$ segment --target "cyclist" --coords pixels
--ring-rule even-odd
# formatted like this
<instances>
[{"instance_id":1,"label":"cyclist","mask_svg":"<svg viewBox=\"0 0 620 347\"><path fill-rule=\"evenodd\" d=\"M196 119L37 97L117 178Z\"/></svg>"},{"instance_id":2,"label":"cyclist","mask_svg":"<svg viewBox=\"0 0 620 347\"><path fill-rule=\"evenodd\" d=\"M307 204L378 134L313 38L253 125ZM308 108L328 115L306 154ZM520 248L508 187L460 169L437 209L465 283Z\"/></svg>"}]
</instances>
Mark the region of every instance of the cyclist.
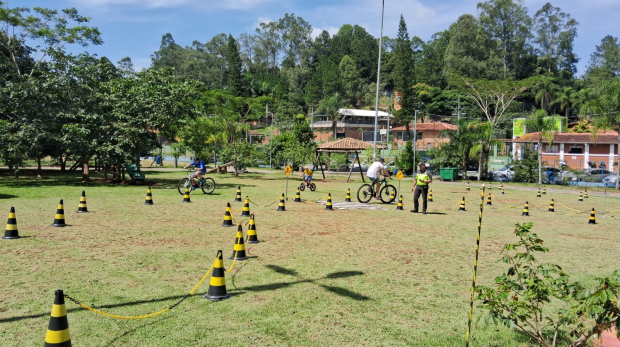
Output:
<instances>
[{"instance_id":1,"label":"cyclist","mask_svg":"<svg viewBox=\"0 0 620 347\"><path fill-rule=\"evenodd\" d=\"M379 191L380 185L379 175L384 175L391 179L392 179L390 175L385 168L384 163L385 162L384 158L380 158L377 162L375 162L368 168L367 172L367 176L375 186L375 194L374 199L380 199L379 195Z\"/></svg>"},{"instance_id":2,"label":"cyclist","mask_svg":"<svg viewBox=\"0 0 620 347\"><path fill-rule=\"evenodd\" d=\"M302 174L301 177L304 177L304 181L307 187L308 186L309 186L311 182L313 173L312 169L311 171L308 166L305 166Z\"/></svg>"},{"instance_id":3,"label":"cyclist","mask_svg":"<svg viewBox=\"0 0 620 347\"><path fill-rule=\"evenodd\" d=\"M204 175L206 174L206 167L203 161L200 160L199 157L195 157L193 158L194 162L189 164L185 165L184 169L186 169L191 166L195 166L195 172L192 174L190 179L192 184L192 190L199 187L194 181L194 177L199 177L202 181Z\"/></svg>"},{"instance_id":4,"label":"cyclist","mask_svg":"<svg viewBox=\"0 0 620 347\"><path fill-rule=\"evenodd\" d=\"M414 209L410 211L417 214L419 207L419 200L420 194L422 194L423 210L423 214L426 214L427 206L427 197L429 188L428 184L432 183L432 177L426 172L426 168L425 164L420 164L419 167L421 173L416 174L413 185L411 190L414 191Z\"/></svg>"}]
</instances>

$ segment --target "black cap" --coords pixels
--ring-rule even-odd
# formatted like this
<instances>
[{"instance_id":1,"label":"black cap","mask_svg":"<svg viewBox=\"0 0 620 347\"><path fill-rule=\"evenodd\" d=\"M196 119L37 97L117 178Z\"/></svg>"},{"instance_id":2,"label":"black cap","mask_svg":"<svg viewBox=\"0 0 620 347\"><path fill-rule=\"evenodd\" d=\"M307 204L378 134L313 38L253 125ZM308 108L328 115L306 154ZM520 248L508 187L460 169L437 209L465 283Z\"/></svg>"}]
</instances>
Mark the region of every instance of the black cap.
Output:
<instances>
[{"instance_id":1,"label":"black cap","mask_svg":"<svg viewBox=\"0 0 620 347\"><path fill-rule=\"evenodd\" d=\"M379 158L378 162L379 160L379 162L383 162L386 160L383 158Z\"/></svg>"},{"instance_id":2,"label":"black cap","mask_svg":"<svg viewBox=\"0 0 620 347\"><path fill-rule=\"evenodd\" d=\"M193 159L194 161L198 161L201 159L198 157L194 157Z\"/></svg>"}]
</instances>

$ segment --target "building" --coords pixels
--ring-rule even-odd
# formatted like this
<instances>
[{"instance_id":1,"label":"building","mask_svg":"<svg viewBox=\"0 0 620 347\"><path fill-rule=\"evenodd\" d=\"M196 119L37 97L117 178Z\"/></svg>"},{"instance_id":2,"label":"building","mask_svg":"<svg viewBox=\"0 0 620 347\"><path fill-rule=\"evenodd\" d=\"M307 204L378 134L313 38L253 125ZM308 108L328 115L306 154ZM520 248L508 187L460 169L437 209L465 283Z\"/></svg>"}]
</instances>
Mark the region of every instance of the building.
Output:
<instances>
[{"instance_id":1,"label":"building","mask_svg":"<svg viewBox=\"0 0 620 347\"><path fill-rule=\"evenodd\" d=\"M339 109L340 118L336 123L336 139L344 138L348 137L364 141L374 141L374 132L376 113L371 110L345 109ZM314 115L311 127L315 134L315 141L324 142L334 139L334 125L327 115ZM377 138L379 142L381 129L387 129L388 123L393 120L393 115L382 111L378 111L378 127L379 131Z\"/></svg>"},{"instance_id":2,"label":"building","mask_svg":"<svg viewBox=\"0 0 620 347\"><path fill-rule=\"evenodd\" d=\"M554 133L553 141L550 143L543 137L543 153L542 160L546 162L548 166L560 166L559 163L563 160L570 168L580 170L585 169L590 167L589 162L594 162L598 168L603 161L607 169L611 171L617 172L618 150L618 132L612 131L599 132L595 137L592 133ZM541 132L528 133L511 141L516 144L514 155L515 159L520 157L523 146L530 146L531 149L536 149L537 144L541 136Z\"/></svg>"},{"instance_id":3,"label":"building","mask_svg":"<svg viewBox=\"0 0 620 347\"><path fill-rule=\"evenodd\" d=\"M452 124L439 122L437 123L417 123L415 126L417 134L415 148L417 150L427 150L433 147L439 147L442 143L450 141L449 137L441 135L441 132L445 130L457 130L457 126ZM409 137L405 126L401 126L393 129L392 128L391 135L394 140L390 141L400 148L409 140ZM413 133L414 127L411 123L410 128L411 133Z\"/></svg>"}]
</instances>

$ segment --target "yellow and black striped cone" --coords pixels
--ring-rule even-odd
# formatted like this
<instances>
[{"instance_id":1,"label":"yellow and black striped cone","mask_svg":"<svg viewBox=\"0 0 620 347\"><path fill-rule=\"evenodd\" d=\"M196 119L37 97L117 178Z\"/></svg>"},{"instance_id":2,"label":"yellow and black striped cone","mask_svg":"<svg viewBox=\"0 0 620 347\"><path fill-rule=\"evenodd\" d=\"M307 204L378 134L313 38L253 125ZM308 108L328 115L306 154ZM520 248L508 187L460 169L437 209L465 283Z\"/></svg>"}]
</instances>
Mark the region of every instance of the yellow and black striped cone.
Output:
<instances>
[{"instance_id":1,"label":"yellow and black striped cone","mask_svg":"<svg viewBox=\"0 0 620 347\"><path fill-rule=\"evenodd\" d=\"M325 210L333 210L332 202L331 198L331 194L329 192L328 194L326 206Z\"/></svg>"},{"instance_id":2,"label":"yellow and black striped cone","mask_svg":"<svg viewBox=\"0 0 620 347\"><path fill-rule=\"evenodd\" d=\"M581 191L578 199L578 202L583 202L583 194Z\"/></svg>"},{"instance_id":3,"label":"yellow and black striped cone","mask_svg":"<svg viewBox=\"0 0 620 347\"><path fill-rule=\"evenodd\" d=\"M390 201L394 201L395 199L395 192L393 189L390 194Z\"/></svg>"},{"instance_id":4,"label":"yellow and black striped cone","mask_svg":"<svg viewBox=\"0 0 620 347\"><path fill-rule=\"evenodd\" d=\"M301 198L300 197L300 191L301 190L297 189L296 194L294 201L295 202L302 202Z\"/></svg>"},{"instance_id":5,"label":"yellow and black striped cone","mask_svg":"<svg viewBox=\"0 0 620 347\"><path fill-rule=\"evenodd\" d=\"M584 195L584 198L587 199L588 199L588 193L586 188Z\"/></svg>"},{"instance_id":6,"label":"yellow and black striped cone","mask_svg":"<svg viewBox=\"0 0 620 347\"><path fill-rule=\"evenodd\" d=\"M489 183L489 188L488 186L489 190L492 190L492 183Z\"/></svg>"},{"instance_id":7,"label":"yellow and black striped cone","mask_svg":"<svg viewBox=\"0 0 620 347\"><path fill-rule=\"evenodd\" d=\"M185 190L182 203L191 203L190 196L189 188L185 188Z\"/></svg>"},{"instance_id":8,"label":"yellow and black striped cone","mask_svg":"<svg viewBox=\"0 0 620 347\"><path fill-rule=\"evenodd\" d=\"M247 241L249 244L258 243L260 242L257 237L254 215L252 214L248 223L248 229L247 233L248 237L248 241Z\"/></svg>"},{"instance_id":9,"label":"yellow and black striped cone","mask_svg":"<svg viewBox=\"0 0 620 347\"><path fill-rule=\"evenodd\" d=\"M351 202L350 190L348 187L346 197L344 201L347 202Z\"/></svg>"},{"instance_id":10,"label":"yellow and black striped cone","mask_svg":"<svg viewBox=\"0 0 620 347\"><path fill-rule=\"evenodd\" d=\"M85 191L82 191L82 195L81 196L77 213L86 213L88 212L85 194Z\"/></svg>"},{"instance_id":11,"label":"yellow and black striped cone","mask_svg":"<svg viewBox=\"0 0 620 347\"><path fill-rule=\"evenodd\" d=\"M251 215L249 205L249 198L250 197L246 196L244 204L242 210L241 216L249 216Z\"/></svg>"},{"instance_id":12,"label":"yellow and black striped cone","mask_svg":"<svg viewBox=\"0 0 620 347\"><path fill-rule=\"evenodd\" d=\"M277 211L286 211L285 206L284 192L281 196L278 207Z\"/></svg>"},{"instance_id":13,"label":"yellow and black striped cone","mask_svg":"<svg viewBox=\"0 0 620 347\"><path fill-rule=\"evenodd\" d=\"M147 205L154 205L154 203L152 197L152 193L151 186L149 186L147 190L146 199L144 204Z\"/></svg>"},{"instance_id":14,"label":"yellow and black striped cone","mask_svg":"<svg viewBox=\"0 0 620 347\"><path fill-rule=\"evenodd\" d=\"M427 201L429 202L433 202L433 198L432 191L431 189L429 192Z\"/></svg>"},{"instance_id":15,"label":"yellow and black striped cone","mask_svg":"<svg viewBox=\"0 0 620 347\"><path fill-rule=\"evenodd\" d=\"M537 195L536 196L537 198L541 198L541 190L542 189L538 188Z\"/></svg>"},{"instance_id":16,"label":"yellow and black striped cone","mask_svg":"<svg viewBox=\"0 0 620 347\"><path fill-rule=\"evenodd\" d=\"M396 210L404 210L403 207L403 199L402 195L400 195Z\"/></svg>"},{"instance_id":17,"label":"yellow and black striped cone","mask_svg":"<svg viewBox=\"0 0 620 347\"><path fill-rule=\"evenodd\" d=\"M488 196L487 200L486 205L492 205L492 197L490 192L488 195Z\"/></svg>"},{"instance_id":18,"label":"yellow and black striped cone","mask_svg":"<svg viewBox=\"0 0 620 347\"><path fill-rule=\"evenodd\" d=\"M590 217L589 218L589 222L587 223L592 224L596 224L595 215L595 211L594 207L591 211Z\"/></svg>"},{"instance_id":19,"label":"yellow and black striped cone","mask_svg":"<svg viewBox=\"0 0 620 347\"><path fill-rule=\"evenodd\" d=\"M61 199L58 206L52 226L57 227L64 227L66 226L65 222L64 211L63 200Z\"/></svg>"},{"instance_id":20,"label":"yellow and black striped cone","mask_svg":"<svg viewBox=\"0 0 620 347\"><path fill-rule=\"evenodd\" d=\"M505 194L504 189L503 187L500 187L501 191L501 194L504 195Z\"/></svg>"},{"instance_id":21,"label":"yellow and black striped cone","mask_svg":"<svg viewBox=\"0 0 620 347\"><path fill-rule=\"evenodd\" d=\"M529 205L527 200L526 202L523 209L522 216L529 216Z\"/></svg>"},{"instance_id":22,"label":"yellow and black striped cone","mask_svg":"<svg viewBox=\"0 0 620 347\"><path fill-rule=\"evenodd\" d=\"M503 186L503 184L504 183L500 182L499 188L501 189L505 188Z\"/></svg>"},{"instance_id":23,"label":"yellow and black striped cone","mask_svg":"<svg viewBox=\"0 0 620 347\"><path fill-rule=\"evenodd\" d=\"M45 340L44 347L69 347L72 345L70 335L64 297L64 294L62 290L55 290L55 296Z\"/></svg>"},{"instance_id":24,"label":"yellow and black striped cone","mask_svg":"<svg viewBox=\"0 0 620 347\"><path fill-rule=\"evenodd\" d=\"M222 251L219 249L217 258L214 262L210 281L210 285L207 293L201 297L213 301L219 301L227 299L231 297L231 295L227 293L226 289L225 276L225 269L223 265L223 260Z\"/></svg>"},{"instance_id":25,"label":"yellow and black striped cone","mask_svg":"<svg viewBox=\"0 0 620 347\"><path fill-rule=\"evenodd\" d=\"M468 181L467 184L466 190L469 191L470 191L470 184Z\"/></svg>"},{"instance_id":26,"label":"yellow and black striped cone","mask_svg":"<svg viewBox=\"0 0 620 347\"><path fill-rule=\"evenodd\" d=\"M227 205L223 222L222 226L226 227L230 227L234 226L233 224L230 206L230 203L227 203Z\"/></svg>"},{"instance_id":27,"label":"yellow and black striped cone","mask_svg":"<svg viewBox=\"0 0 620 347\"><path fill-rule=\"evenodd\" d=\"M235 202L242 202L242 200L240 187L239 185L236 193Z\"/></svg>"},{"instance_id":28,"label":"yellow and black striped cone","mask_svg":"<svg viewBox=\"0 0 620 347\"><path fill-rule=\"evenodd\" d=\"M20 238L19 233L18 235L18 230L16 218L15 211L14 207L11 207L10 210L5 230L5 234L3 238L4 239L16 239Z\"/></svg>"},{"instance_id":29,"label":"yellow and black striped cone","mask_svg":"<svg viewBox=\"0 0 620 347\"><path fill-rule=\"evenodd\" d=\"M245 243L243 239L243 230L241 225L238 225L238 229L232 255L229 259L240 260L246 260L247 258L245 251Z\"/></svg>"},{"instance_id":30,"label":"yellow and black striped cone","mask_svg":"<svg viewBox=\"0 0 620 347\"><path fill-rule=\"evenodd\" d=\"M551 199L550 205L548 211L549 212L555 212L554 205L554 199Z\"/></svg>"},{"instance_id":31,"label":"yellow and black striped cone","mask_svg":"<svg viewBox=\"0 0 620 347\"><path fill-rule=\"evenodd\" d=\"M465 206L465 199L463 196L462 199L460 203L459 211L466 211Z\"/></svg>"},{"instance_id":32,"label":"yellow and black striped cone","mask_svg":"<svg viewBox=\"0 0 620 347\"><path fill-rule=\"evenodd\" d=\"M546 189L546 187L543 187L542 194L545 195L547 194Z\"/></svg>"}]
</instances>

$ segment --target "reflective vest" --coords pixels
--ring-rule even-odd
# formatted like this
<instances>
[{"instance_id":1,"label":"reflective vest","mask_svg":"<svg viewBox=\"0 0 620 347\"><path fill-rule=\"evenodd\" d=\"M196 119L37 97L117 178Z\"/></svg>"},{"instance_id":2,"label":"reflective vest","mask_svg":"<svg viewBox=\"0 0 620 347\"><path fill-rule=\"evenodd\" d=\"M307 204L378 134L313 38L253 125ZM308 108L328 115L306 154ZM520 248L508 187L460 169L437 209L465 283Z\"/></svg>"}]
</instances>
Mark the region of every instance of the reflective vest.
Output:
<instances>
[{"instance_id":1,"label":"reflective vest","mask_svg":"<svg viewBox=\"0 0 620 347\"><path fill-rule=\"evenodd\" d=\"M420 173L422 174L417 174L416 177L417 185L422 186L427 186L427 184L425 181L429 180L429 177L427 173Z\"/></svg>"}]
</instances>

